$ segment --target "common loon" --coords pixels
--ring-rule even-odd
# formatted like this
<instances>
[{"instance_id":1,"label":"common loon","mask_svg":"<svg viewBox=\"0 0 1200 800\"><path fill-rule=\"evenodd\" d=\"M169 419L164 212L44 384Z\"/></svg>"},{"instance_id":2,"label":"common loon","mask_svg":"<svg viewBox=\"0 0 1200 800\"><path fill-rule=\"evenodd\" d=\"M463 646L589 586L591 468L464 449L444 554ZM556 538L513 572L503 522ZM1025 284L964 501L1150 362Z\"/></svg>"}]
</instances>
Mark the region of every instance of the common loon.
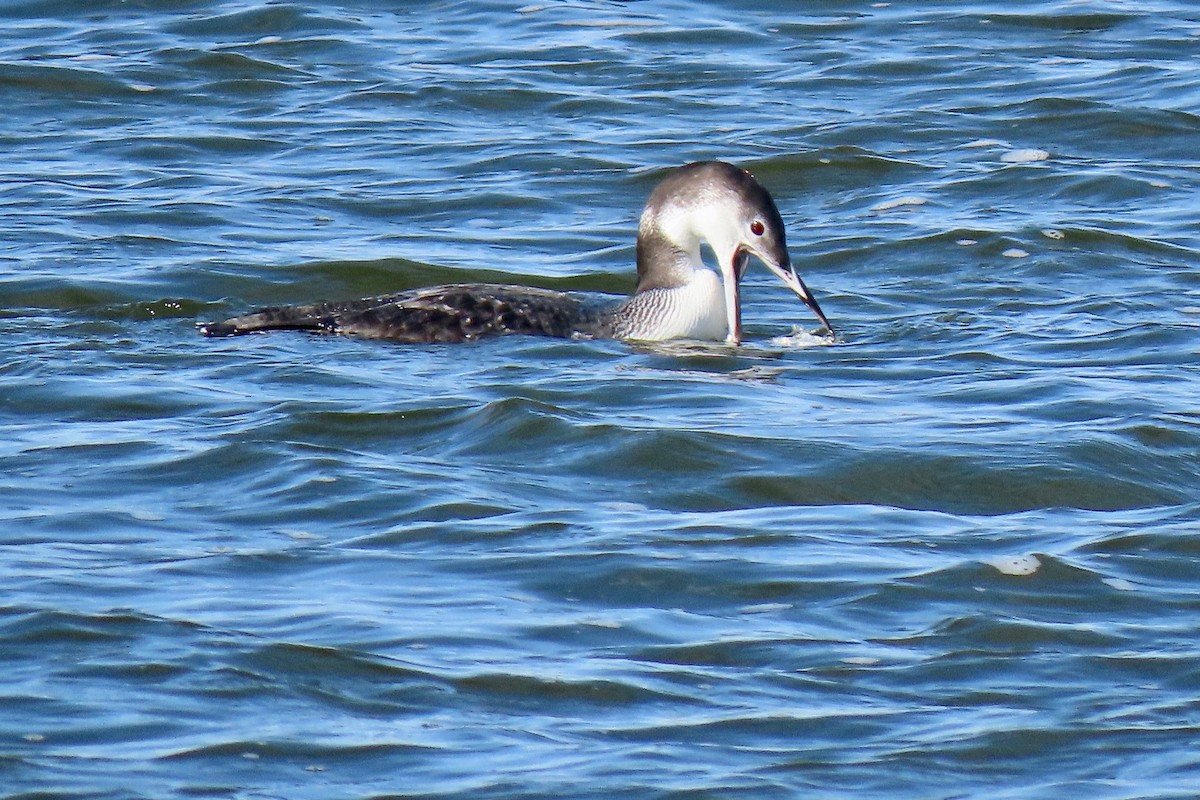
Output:
<instances>
[{"instance_id":1,"label":"common loon","mask_svg":"<svg viewBox=\"0 0 1200 800\"><path fill-rule=\"evenodd\" d=\"M560 337L603 338L648 341L683 339L741 342L740 284L753 254L809 306L831 335L834 330L819 305L792 267L786 244L784 223L771 196L748 171L718 160L686 164L664 179L651 193L639 222L636 251L638 280L634 294L628 298L570 293L514 285L460 284L423 288L362 300L267 308L200 328L204 336L223 336L288 329L352 335L410 343L461 342L497 334L521 333ZM701 243L706 243L715 255L720 275L706 267L701 256Z\"/></svg>"}]
</instances>

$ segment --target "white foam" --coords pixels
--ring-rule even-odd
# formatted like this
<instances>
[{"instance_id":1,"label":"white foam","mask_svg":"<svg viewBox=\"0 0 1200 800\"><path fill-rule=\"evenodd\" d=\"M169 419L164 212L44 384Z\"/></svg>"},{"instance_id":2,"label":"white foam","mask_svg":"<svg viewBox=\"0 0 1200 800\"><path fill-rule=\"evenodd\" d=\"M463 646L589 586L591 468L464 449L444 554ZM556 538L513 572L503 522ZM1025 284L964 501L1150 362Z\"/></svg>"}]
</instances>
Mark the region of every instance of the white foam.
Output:
<instances>
[{"instance_id":1,"label":"white foam","mask_svg":"<svg viewBox=\"0 0 1200 800\"><path fill-rule=\"evenodd\" d=\"M1002 252L1002 256L1009 258L1018 259L1029 257L1029 252L1020 248L1009 248Z\"/></svg>"},{"instance_id":2,"label":"white foam","mask_svg":"<svg viewBox=\"0 0 1200 800\"><path fill-rule=\"evenodd\" d=\"M927 199L923 197L915 195L908 195L879 203L871 207L871 210L877 212L890 210L901 207L907 207L920 206L927 203Z\"/></svg>"},{"instance_id":3,"label":"white foam","mask_svg":"<svg viewBox=\"0 0 1200 800\"><path fill-rule=\"evenodd\" d=\"M960 246L973 246L979 243L976 239L964 238L962 239L958 239L955 243Z\"/></svg>"},{"instance_id":4,"label":"white foam","mask_svg":"<svg viewBox=\"0 0 1200 800\"><path fill-rule=\"evenodd\" d=\"M609 510L622 513L644 513L649 511L649 507L644 504L634 502L620 501L612 501L608 502L602 502L597 505L600 507Z\"/></svg>"},{"instance_id":5,"label":"white foam","mask_svg":"<svg viewBox=\"0 0 1200 800\"><path fill-rule=\"evenodd\" d=\"M1101 581L1110 587L1119 591L1134 591L1136 587L1130 581L1119 578L1108 578Z\"/></svg>"},{"instance_id":6,"label":"white foam","mask_svg":"<svg viewBox=\"0 0 1200 800\"><path fill-rule=\"evenodd\" d=\"M308 531L297 529L281 529L280 533L294 540L300 541L321 539L319 535Z\"/></svg>"},{"instance_id":7,"label":"white foam","mask_svg":"<svg viewBox=\"0 0 1200 800\"><path fill-rule=\"evenodd\" d=\"M881 663L881 659L876 657L864 656L850 656L839 659L844 663L852 665L871 666Z\"/></svg>"},{"instance_id":8,"label":"white foam","mask_svg":"<svg viewBox=\"0 0 1200 800\"><path fill-rule=\"evenodd\" d=\"M834 336L829 334L816 335L807 331L799 326L795 326L791 334L772 338L769 342L771 346L792 349L800 349L834 344L836 340Z\"/></svg>"},{"instance_id":9,"label":"white foam","mask_svg":"<svg viewBox=\"0 0 1200 800\"><path fill-rule=\"evenodd\" d=\"M1056 229L1043 229L1041 232L1043 236L1050 239L1057 240L1061 240L1065 238L1065 234L1061 231Z\"/></svg>"},{"instance_id":10,"label":"white foam","mask_svg":"<svg viewBox=\"0 0 1200 800\"><path fill-rule=\"evenodd\" d=\"M1017 149L1010 150L1001 155L1001 161L1007 163L1027 163L1038 162L1047 160L1050 156L1049 152L1041 149Z\"/></svg>"},{"instance_id":11,"label":"white foam","mask_svg":"<svg viewBox=\"0 0 1200 800\"><path fill-rule=\"evenodd\" d=\"M962 145L966 148L1003 147L1007 148L1012 146L1008 142L995 139L979 139Z\"/></svg>"},{"instance_id":12,"label":"white foam","mask_svg":"<svg viewBox=\"0 0 1200 800\"><path fill-rule=\"evenodd\" d=\"M1028 576L1037 572L1042 563L1034 555L999 557L985 560L984 563L994 568L1004 575L1017 576Z\"/></svg>"},{"instance_id":13,"label":"white foam","mask_svg":"<svg viewBox=\"0 0 1200 800\"><path fill-rule=\"evenodd\" d=\"M792 604L782 603L763 603L758 604L743 606L738 611L743 614L761 614L789 610L793 608Z\"/></svg>"}]
</instances>

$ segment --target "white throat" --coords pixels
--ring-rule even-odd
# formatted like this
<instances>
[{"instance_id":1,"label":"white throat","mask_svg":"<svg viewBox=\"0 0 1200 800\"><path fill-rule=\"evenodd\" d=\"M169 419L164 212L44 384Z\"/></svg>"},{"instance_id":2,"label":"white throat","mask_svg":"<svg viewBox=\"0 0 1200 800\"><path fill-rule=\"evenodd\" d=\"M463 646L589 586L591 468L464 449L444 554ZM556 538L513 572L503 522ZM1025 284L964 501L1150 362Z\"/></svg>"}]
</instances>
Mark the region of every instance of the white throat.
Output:
<instances>
[{"instance_id":1,"label":"white throat","mask_svg":"<svg viewBox=\"0 0 1200 800\"><path fill-rule=\"evenodd\" d=\"M740 237L735 215L718 203L703 203L697 207L671 206L661 212L656 221L662 234L685 254L692 271L706 269L702 260L701 245L707 243L718 260L718 269L722 269L732 258L740 242Z\"/></svg>"},{"instance_id":2,"label":"white throat","mask_svg":"<svg viewBox=\"0 0 1200 800\"><path fill-rule=\"evenodd\" d=\"M726 340L736 344L740 339L737 278L734 263L741 240L738 220L740 215L732 212L720 202L702 202L698 205L669 207L657 219L661 233L678 248L681 257L675 265L677 279L685 285L678 287L680 302L695 304L696 314L691 331L680 336L696 339ZM716 261L716 274L704 265L701 249L703 243L709 244Z\"/></svg>"}]
</instances>

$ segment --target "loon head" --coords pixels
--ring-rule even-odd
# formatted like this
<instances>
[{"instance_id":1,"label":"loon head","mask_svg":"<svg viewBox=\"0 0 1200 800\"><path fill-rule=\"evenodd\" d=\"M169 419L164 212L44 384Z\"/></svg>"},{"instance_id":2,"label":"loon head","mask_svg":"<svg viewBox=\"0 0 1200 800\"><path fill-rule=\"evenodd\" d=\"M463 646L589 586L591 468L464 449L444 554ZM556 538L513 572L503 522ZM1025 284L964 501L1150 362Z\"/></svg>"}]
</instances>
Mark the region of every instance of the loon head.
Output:
<instances>
[{"instance_id":1,"label":"loon head","mask_svg":"<svg viewBox=\"0 0 1200 800\"><path fill-rule=\"evenodd\" d=\"M787 247L783 220L770 194L745 170L719 160L691 163L676 170L653 190L640 219L637 247L638 292L656 288L674 288L688 284L697 270L705 269L700 250L702 242L708 245L715 256L722 280L727 324L726 341L734 345L741 342L740 283L753 255L771 270L810 307L824 326L832 333L832 327L814 297L792 267Z\"/></svg>"}]
</instances>

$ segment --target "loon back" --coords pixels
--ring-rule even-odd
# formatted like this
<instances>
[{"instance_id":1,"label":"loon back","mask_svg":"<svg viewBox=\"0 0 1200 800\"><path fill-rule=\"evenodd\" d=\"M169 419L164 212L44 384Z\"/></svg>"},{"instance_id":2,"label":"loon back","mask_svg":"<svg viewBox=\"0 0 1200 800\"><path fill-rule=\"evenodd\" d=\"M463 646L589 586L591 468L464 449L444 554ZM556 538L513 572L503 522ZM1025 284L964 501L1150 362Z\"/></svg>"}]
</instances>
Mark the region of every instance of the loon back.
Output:
<instances>
[{"instance_id":1,"label":"loon back","mask_svg":"<svg viewBox=\"0 0 1200 800\"><path fill-rule=\"evenodd\" d=\"M227 336L278 330L299 330L350 335L409 343L456 343L496 334L530 334L565 338L574 337L605 338L611 336L611 313L605 313L604 304L587 302L572 294L537 288L486 284L459 284L420 289L362 300L264 308L249 314L201 327L205 336Z\"/></svg>"}]
</instances>

